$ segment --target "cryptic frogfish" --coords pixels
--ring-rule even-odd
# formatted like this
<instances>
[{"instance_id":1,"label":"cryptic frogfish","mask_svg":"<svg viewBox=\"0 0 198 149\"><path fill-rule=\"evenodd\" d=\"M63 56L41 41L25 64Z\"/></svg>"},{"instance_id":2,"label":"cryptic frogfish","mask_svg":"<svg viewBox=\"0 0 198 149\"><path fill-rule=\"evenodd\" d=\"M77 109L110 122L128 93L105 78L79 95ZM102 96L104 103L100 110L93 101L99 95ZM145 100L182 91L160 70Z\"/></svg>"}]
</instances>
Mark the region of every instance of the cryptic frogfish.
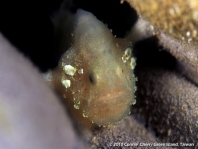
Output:
<instances>
[{"instance_id":1,"label":"cryptic frogfish","mask_svg":"<svg viewBox=\"0 0 198 149\"><path fill-rule=\"evenodd\" d=\"M56 47L61 51L65 51L60 59L58 67L51 71L51 76L50 83L57 92L63 99L75 120L81 124L90 123L100 125L107 125L119 121L130 113L130 106L136 102L134 93L136 89L135 84L136 79L133 72L135 65L135 59L132 54L132 44L124 39L115 38L109 29L92 14L80 9L79 8L75 14L64 12L60 13L55 22L55 29L58 46Z\"/></svg>"}]
</instances>

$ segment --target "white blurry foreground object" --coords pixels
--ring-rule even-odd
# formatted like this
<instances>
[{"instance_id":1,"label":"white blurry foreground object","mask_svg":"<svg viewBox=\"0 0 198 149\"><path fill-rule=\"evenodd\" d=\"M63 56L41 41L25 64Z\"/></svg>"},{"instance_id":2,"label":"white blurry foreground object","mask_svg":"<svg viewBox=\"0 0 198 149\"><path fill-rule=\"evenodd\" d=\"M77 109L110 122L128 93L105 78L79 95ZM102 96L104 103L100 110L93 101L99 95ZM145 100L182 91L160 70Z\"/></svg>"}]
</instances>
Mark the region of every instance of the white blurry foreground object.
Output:
<instances>
[{"instance_id":1,"label":"white blurry foreground object","mask_svg":"<svg viewBox=\"0 0 198 149\"><path fill-rule=\"evenodd\" d=\"M16 51L16 49L7 42L4 37L0 34L0 148L4 149L63 149L82 148L74 132L75 132L67 115L56 96L53 93L44 81L41 74L37 71L29 61Z\"/></svg>"}]
</instances>

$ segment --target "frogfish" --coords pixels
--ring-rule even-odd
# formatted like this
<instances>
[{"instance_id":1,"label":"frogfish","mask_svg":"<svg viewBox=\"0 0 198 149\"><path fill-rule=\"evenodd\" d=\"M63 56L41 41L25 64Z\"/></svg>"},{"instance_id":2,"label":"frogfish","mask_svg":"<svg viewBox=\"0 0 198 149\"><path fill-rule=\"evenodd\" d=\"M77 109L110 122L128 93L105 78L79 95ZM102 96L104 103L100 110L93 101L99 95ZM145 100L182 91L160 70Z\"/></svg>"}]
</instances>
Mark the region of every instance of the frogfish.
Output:
<instances>
[{"instance_id":1,"label":"frogfish","mask_svg":"<svg viewBox=\"0 0 198 149\"><path fill-rule=\"evenodd\" d=\"M50 83L57 93L62 98L74 119L76 121L81 125L92 125L105 126L119 121L129 115L130 111L130 106L136 103L134 92L135 93L136 88L135 84L136 78L133 73L136 63L132 53L132 43L124 39L114 37L109 29L91 13L78 8L77 13L63 12L65 11L59 13L54 22L55 30L55 35L58 45L58 50L64 52L60 59L59 64L55 69L50 71Z\"/></svg>"}]
</instances>

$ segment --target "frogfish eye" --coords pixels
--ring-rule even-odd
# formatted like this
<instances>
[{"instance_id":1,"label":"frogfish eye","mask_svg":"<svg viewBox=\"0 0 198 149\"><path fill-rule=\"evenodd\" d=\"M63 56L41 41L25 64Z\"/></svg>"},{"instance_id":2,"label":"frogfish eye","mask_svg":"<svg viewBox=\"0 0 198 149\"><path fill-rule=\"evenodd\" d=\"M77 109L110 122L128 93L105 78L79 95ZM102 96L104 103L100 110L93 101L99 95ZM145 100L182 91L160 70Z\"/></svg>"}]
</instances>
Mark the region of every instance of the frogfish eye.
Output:
<instances>
[{"instance_id":1,"label":"frogfish eye","mask_svg":"<svg viewBox=\"0 0 198 149\"><path fill-rule=\"evenodd\" d=\"M96 74L95 76L94 72L90 72L89 76L89 80L91 84L96 85L97 81Z\"/></svg>"}]
</instances>

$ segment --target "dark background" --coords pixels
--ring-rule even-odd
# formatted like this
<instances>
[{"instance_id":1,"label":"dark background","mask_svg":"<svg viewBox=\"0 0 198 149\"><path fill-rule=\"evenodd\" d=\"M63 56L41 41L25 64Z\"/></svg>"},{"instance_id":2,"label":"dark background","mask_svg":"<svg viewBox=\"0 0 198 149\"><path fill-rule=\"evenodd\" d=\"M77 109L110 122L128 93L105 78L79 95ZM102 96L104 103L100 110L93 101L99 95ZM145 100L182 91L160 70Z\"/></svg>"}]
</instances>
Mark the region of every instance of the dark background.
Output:
<instances>
[{"instance_id":1,"label":"dark background","mask_svg":"<svg viewBox=\"0 0 198 149\"><path fill-rule=\"evenodd\" d=\"M58 49L54 46L53 25L50 18L59 8L63 0L56 0L52 1L42 0L27 1L23 0L13 0L9 1L3 0L5 1L0 1L0 32L4 34L9 41L20 51L26 55L42 72L44 72L51 68L54 68L58 63L60 56L58 53ZM108 27L113 30L113 34L114 34L118 37L123 37L137 19L137 14L126 2L121 5L119 0L73 0L71 6L68 6L74 13L77 8L81 8L88 11L92 12L98 19L103 20L104 23L108 24Z\"/></svg>"}]
</instances>

